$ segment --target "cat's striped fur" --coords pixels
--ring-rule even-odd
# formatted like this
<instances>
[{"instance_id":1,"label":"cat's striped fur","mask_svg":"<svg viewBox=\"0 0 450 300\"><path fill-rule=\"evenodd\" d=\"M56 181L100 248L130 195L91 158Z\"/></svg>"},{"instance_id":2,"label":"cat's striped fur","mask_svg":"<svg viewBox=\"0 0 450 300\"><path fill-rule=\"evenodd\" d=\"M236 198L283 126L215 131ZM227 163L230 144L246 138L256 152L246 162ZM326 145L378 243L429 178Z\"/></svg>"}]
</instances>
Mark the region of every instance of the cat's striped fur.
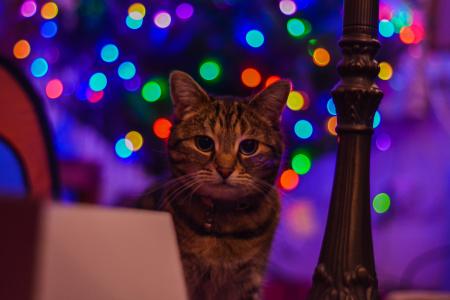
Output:
<instances>
[{"instance_id":1,"label":"cat's striped fur","mask_svg":"<svg viewBox=\"0 0 450 300\"><path fill-rule=\"evenodd\" d=\"M169 78L176 122L173 127L168 142L168 151L173 179L166 183L160 198L148 194L142 198L141 207L168 210L173 216L190 298L194 300L210 299L219 300L259 299L260 288L274 233L278 222L280 205L277 193L273 186L278 170L283 149L279 123L280 116L290 90L290 83L284 80L276 82L255 96L247 99L235 97L211 97L186 73L174 71Z\"/></svg>"}]
</instances>

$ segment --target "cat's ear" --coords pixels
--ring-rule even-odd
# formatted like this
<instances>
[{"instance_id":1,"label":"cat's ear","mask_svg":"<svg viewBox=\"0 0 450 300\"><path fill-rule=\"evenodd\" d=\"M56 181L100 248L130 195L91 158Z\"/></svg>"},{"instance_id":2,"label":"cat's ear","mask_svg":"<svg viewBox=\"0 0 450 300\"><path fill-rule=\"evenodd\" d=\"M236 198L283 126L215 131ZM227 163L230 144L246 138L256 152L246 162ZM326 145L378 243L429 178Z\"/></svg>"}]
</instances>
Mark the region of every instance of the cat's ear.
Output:
<instances>
[{"instance_id":1,"label":"cat's ear","mask_svg":"<svg viewBox=\"0 0 450 300\"><path fill-rule=\"evenodd\" d=\"M209 96L201 87L191 76L184 72L180 71L172 71L169 78L170 86L170 91L174 109L174 113L177 118L181 120L185 116L191 112L195 111L198 107L208 102Z\"/></svg>"},{"instance_id":2,"label":"cat's ear","mask_svg":"<svg viewBox=\"0 0 450 300\"><path fill-rule=\"evenodd\" d=\"M264 89L251 99L250 104L253 108L257 110L263 117L270 121L273 125L277 127L279 123L282 111L286 103L288 97L291 90L291 82L288 80L279 80Z\"/></svg>"}]
</instances>

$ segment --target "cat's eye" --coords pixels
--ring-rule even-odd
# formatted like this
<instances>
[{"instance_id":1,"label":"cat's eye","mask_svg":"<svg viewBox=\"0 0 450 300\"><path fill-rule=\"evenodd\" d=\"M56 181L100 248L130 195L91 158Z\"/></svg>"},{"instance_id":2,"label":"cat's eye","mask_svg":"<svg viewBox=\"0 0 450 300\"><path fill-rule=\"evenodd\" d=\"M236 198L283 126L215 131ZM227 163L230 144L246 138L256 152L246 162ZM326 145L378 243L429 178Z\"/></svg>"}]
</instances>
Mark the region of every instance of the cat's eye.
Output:
<instances>
[{"instance_id":1,"label":"cat's eye","mask_svg":"<svg viewBox=\"0 0 450 300\"><path fill-rule=\"evenodd\" d=\"M239 150L242 154L247 155L251 155L255 153L257 151L259 143L258 141L252 139L248 139L242 141L239 146Z\"/></svg>"},{"instance_id":2,"label":"cat's eye","mask_svg":"<svg viewBox=\"0 0 450 300\"><path fill-rule=\"evenodd\" d=\"M214 148L214 142L210 137L206 136L197 136L195 139L195 143L197 148L202 151L205 152L211 152Z\"/></svg>"}]
</instances>

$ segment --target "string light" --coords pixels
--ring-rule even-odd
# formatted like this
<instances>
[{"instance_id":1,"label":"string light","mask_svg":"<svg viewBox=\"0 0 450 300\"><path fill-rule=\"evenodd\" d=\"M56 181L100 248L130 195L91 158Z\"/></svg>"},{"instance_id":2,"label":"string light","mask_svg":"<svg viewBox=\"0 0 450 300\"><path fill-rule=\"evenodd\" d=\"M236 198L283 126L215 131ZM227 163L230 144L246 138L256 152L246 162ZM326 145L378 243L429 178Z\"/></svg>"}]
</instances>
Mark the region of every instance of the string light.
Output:
<instances>
[{"instance_id":1,"label":"string light","mask_svg":"<svg viewBox=\"0 0 450 300\"><path fill-rule=\"evenodd\" d=\"M171 21L171 17L169 13L164 11L160 11L162 12L158 12L154 17L154 22L156 26L163 29L168 27L170 25Z\"/></svg>"},{"instance_id":2,"label":"string light","mask_svg":"<svg viewBox=\"0 0 450 300\"><path fill-rule=\"evenodd\" d=\"M378 76L380 79L385 80L390 80L393 75L393 69L391 65L389 63L385 62L381 62L379 65L380 70Z\"/></svg>"},{"instance_id":3,"label":"string light","mask_svg":"<svg viewBox=\"0 0 450 300\"><path fill-rule=\"evenodd\" d=\"M254 48L258 48L262 46L264 42L264 35L258 30L254 29L249 31L248 31L246 35L246 40L249 45Z\"/></svg>"},{"instance_id":4,"label":"string light","mask_svg":"<svg viewBox=\"0 0 450 300\"><path fill-rule=\"evenodd\" d=\"M119 156L121 158L127 158L131 156L133 152L133 150L132 152L133 146L132 144L128 139L122 138L118 140L115 145L115 151L118 157Z\"/></svg>"},{"instance_id":5,"label":"string light","mask_svg":"<svg viewBox=\"0 0 450 300\"><path fill-rule=\"evenodd\" d=\"M335 105L332 98L330 98L327 102L327 110L330 115L336 115L336 110Z\"/></svg>"},{"instance_id":6,"label":"string light","mask_svg":"<svg viewBox=\"0 0 450 300\"><path fill-rule=\"evenodd\" d=\"M153 131L156 136L161 139L167 139L170 135L172 124L168 119L164 118L159 118L154 122L153 127Z\"/></svg>"},{"instance_id":7,"label":"string light","mask_svg":"<svg viewBox=\"0 0 450 300\"><path fill-rule=\"evenodd\" d=\"M331 117L330 117L327 122L327 126L328 132L332 135L336 136L337 134L336 130L337 124L337 117L335 116Z\"/></svg>"},{"instance_id":8,"label":"string light","mask_svg":"<svg viewBox=\"0 0 450 300\"><path fill-rule=\"evenodd\" d=\"M283 0L279 2L279 7L281 12L286 15L290 15L294 14L297 10L297 6L295 2L291 0Z\"/></svg>"},{"instance_id":9,"label":"string light","mask_svg":"<svg viewBox=\"0 0 450 300\"><path fill-rule=\"evenodd\" d=\"M97 72L92 75L89 80L89 86L93 91L97 92L105 89L105 88L107 84L107 80L106 75L100 72Z\"/></svg>"},{"instance_id":10,"label":"string light","mask_svg":"<svg viewBox=\"0 0 450 300\"><path fill-rule=\"evenodd\" d=\"M34 77L38 78L42 77L46 75L48 71L48 65L47 61L43 58L39 57L41 58L37 58L32 62L31 67L31 72Z\"/></svg>"},{"instance_id":11,"label":"string light","mask_svg":"<svg viewBox=\"0 0 450 300\"><path fill-rule=\"evenodd\" d=\"M279 182L280 182L280 186L285 190L292 190L296 188L298 186L299 182L299 177L297 173L293 170L292 169L288 169L288 170L283 171L283 173L281 174Z\"/></svg>"},{"instance_id":12,"label":"string light","mask_svg":"<svg viewBox=\"0 0 450 300\"><path fill-rule=\"evenodd\" d=\"M37 6L35 2L36 1L25 1L21 6L21 12L22 16L27 17L27 18L31 17L35 14L37 10Z\"/></svg>"},{"instance_id":13,"label":"string light","mask_svg":"<svg viewBox=\"0 0 450 300\"><path fill-rule=\"evenodd\" d=\"M318 66L323 67L328 65L330 61L330 55L328 51L326 49L322 48L318 48L314 50L313 55L313 62Z\"/></svg>"},{"instance_id":14,"label":"string light","mask_svg":"<svg viewBox=\"0 0 450 300\"><path fill-rule=\"evenodd\" d=\"M296 111L301 110L303 107L305 102L304 99L303 95L300 92L296 91L291 91L288 97L287 101L287 105L291 110Z\"/></svg>"},{"instance_id":15,"label":"string light","mask_svg":"<svg viewBox=\"0 0 450 300\"><path fill-rule=\"evenodd\" d=\"M377 213L381 214L387 212L389 209L391 204L391 200L390 196L386 193L378 193L373 199L373 200L372 204L375 211Z\"/></svg>"},{"instance_id":16,"label":"string light","mask_svg":"<svg viewBox=\"0 0 450 300\"><path fill-rule=\"evenodd\" d=\"M131 145L131 150L134 152L140 150L143 145L143 138L141 134L139 132L135 131L131 131L127 133L125 137L126 140L130 141Z\"/></svg>"},{"instance_id":17,"label":"string light","mask_svg":"<svg viewBox=\"0 0 450 300\"><path fill-rule=\"evenodd\" d=\"M62 82L58 79L51 79L47 84L45 90L47 97L51 99L55 99L61 96L64 88Z\"/></svg>"},{"instance_id":18,"label":"string light","mask_svg":"<svg viewBox=\"0 0 450 300\"><path fill-rule=\"evenodd\" d=\"M57 16L58 12L58 7L56 3L52 2L48 2L44 4L41 9L41 14L42 18L49 20L54 18Z\"/></svg>"},{"instance_id":19,"label":"string light","mask_svg":"<svg viewBox=\"0 0 450 300\"><path fill-rule=\"evenodd\" d=\"M31 51L31 47L28 41L23 39L16 42L13 48L13 54L15 58L19 59L23 59L29 56L29 55Z\"/></svg>"},{"instance_id":20,"label":"string light","mask_svg":"<svg viewBox=\"0 0 450 300\"><path fill-rule=\"evenodd\" d=\"M109 63L116 61L119 55L119 50L117 46L113 44L108 44L104 46L103 46L100 53L102 60Z\"/></svg>"},{"instance_id":21,"label":"string light","mask_svg":"<svg viewBox=\"0 0 450 300\"><path fill-rule=\"evenodd\" d=\"M265 87L267 87L272 84L281 79L279 76L274 75L272 76L271 76L267 78L265 83Z\"/></svg>"},{"instance_id":22,"label":"string light","mask_svg":"<svg viewBox=\"0 0 450 300\"><path fill-rule=\"evenodd\" d=\"M311 162L310 158L306 155L301 153L294 156L291 162L292 169L298 174L302 175L306 174L310 171L311 167Z\"/></svg>"},{"instance_id":23,"label":"string light","mask_svg":"<svg viewBox=\"0 0 450 300\"><path fill-rule=\"evenodd\" d=\"M199 72L201 77L205 80L210 81L214 80L218 78L221 72L221 68L219 64L216 62L212 60L207 60L200 65Z\"/></svg>"},{"instance_id":24,"label":"string light","mask_svg":"<svg viewBox=\"0 0 450 300\"><path fill-rule=\"evenodd\" d=\"M141 92L142 96L146 101L150 102L154 102L161 98L162 92L162 90L160 84L155 81L147 81L149 82L145 83L143 87Z\"/></svg>"},{"instance_id":25,"label":"string light","mask_svg":"<svg viewBox=\"0 0 450 300\"><path fill-rule=\"evenodd\" d=\"M241 80L244 85L248 87L254 87L258 86L261 82L262 79L260 74L257 69L251 68L246 68L241 74Z\"/></svg>"},{"instance_id":26,"label":"string light","mask_svg":"<svg viewBox=\"0 0 450 300\"><path fill-rule=\"evenodd\" d=\"M302 139L307 139L311 137L313 133L313 127L311 123L309 121L305 120L300 120L298 121L297 121L294 127L294 131L297 136Z\"/></svg>"},{"instance_id":27,"label":"string light","mask_svg":"<svg viewBox=\"0 0 450 300\"><path fill-rule=\"evenodd\" d=\"M43 23L41 27L41 35L45 38L50 38L54 37L57 33L58 29L56 22L52 21L47 21Z\"/></svg>"},{"instance_id":28,"label":"string light","mask_svg":"<svg viewBox=\"0 0 450 300\"><path fill-rule=\"evenodd\" d=\"M187 19L191 18L194 12L194 9L192 5L188 3L182 3L176 7L176 13L177 17L183 20L187 20Z\"/></svg>"},{"instance_id":29,"label":"string light","mask_svg":"<svg viewBox=\"0 0 450 300\"><path fill-rule=\"evenodd\" d=\"M118 73L119 77L125 80L127 80L131 79L135 76L136 72L136 70L135 66L132 62L126 61L122 63L121 63L118 68Z\"/></svg>"}]
</instances>

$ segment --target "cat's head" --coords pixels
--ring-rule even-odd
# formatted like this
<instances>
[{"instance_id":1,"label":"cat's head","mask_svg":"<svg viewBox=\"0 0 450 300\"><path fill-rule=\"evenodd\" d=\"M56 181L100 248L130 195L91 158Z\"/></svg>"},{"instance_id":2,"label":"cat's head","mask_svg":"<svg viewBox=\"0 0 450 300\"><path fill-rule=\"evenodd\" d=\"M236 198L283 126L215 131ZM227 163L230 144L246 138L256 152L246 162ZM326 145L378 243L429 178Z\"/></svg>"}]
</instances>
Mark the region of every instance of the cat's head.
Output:
<instances>
[{"instance_id":1,"label":"cat's head","mask_svg":"<svg viewBox=\"0 0 450 300\"><path fill-rule=\"evenodd\" d=\"M277 174L281 157L284 147L280 130L280 117L291 88L290 82L286 80L277 81L251 98L228 97L218 97L209 95L186 73L179 71L173 71L170 76L170 87L176 121L169 138L169 158L172 171L176 177L184 176L182 182L197 194L220 200L237 199L266 191L273 184Z\"/></svg>"}]
</instances>

